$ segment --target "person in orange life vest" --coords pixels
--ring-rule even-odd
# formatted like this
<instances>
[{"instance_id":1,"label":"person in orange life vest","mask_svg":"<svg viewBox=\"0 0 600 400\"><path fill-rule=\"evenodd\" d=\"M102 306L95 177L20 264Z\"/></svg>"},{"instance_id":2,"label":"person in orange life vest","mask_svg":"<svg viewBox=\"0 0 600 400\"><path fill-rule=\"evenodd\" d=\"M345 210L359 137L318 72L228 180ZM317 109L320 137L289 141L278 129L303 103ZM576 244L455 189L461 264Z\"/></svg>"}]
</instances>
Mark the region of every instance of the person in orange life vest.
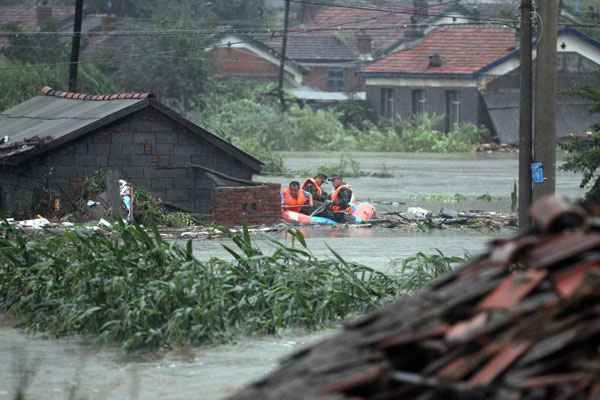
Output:
<instances>
[{"instance_id":1,"label":"person in orange life vest","mask_svg":"<svg viewBox=\"0 0 600 400\"><path fill-rule=\"evenodd\" d=\"M309 192L312 196L315 202L324 202L328 199L328 194L321 187L327 182L327 176L321 173L314 177L306 179L302 185L302 190Z\"/></svg>"},{"instance_id":2,"label":"person in orange life vest","mask_svg":"<svg viewBox=\"0 0 600 400\"><path fill-rule=\"evenodd\" d=\"M334 190L329 197L329 202L328 209L330 212L330 218L331 218L338 222L348 222L352 217L352 211L351 204L353 193L350 185L346 184L340 176L333 176L331 180Z\"/></svg>"},{"instance_id":3,"label":"person in orange life vest","mask_svg":"<svg viewBox=\"0 0 600 400\"><path fill-rule=\"evenodd\" d=\"M289 211L300 212L306 206L312 206L313 203L312 196L308 193L300 189L300 183L297 181L292 181L287 188L282 191L281 195L282 209L285 211Z\"/></svg>"}]
</instances>

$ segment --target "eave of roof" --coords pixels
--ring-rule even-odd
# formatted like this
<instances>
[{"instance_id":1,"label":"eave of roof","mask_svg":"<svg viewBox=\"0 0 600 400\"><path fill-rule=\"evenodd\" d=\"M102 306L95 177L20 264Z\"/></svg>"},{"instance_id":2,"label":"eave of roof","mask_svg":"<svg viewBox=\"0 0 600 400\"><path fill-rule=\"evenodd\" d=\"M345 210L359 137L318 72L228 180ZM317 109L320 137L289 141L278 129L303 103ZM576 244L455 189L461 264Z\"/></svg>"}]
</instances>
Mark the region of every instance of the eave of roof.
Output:
<instances>
[{"instance_id":1,"label":"eave of roof","mask_svg":"<svg viewBox=\"0 0 600 400\"><path fill-rule=\"evenodd\" d=\"M361 71L361 75L367 78L385 78L389 79L400 78L414 79L433 78L456 79L476 79L478 74L470 73L434 73L436 72L428 73L415 73L393 72L373 72Z\"/></svg>"}]
</instances>

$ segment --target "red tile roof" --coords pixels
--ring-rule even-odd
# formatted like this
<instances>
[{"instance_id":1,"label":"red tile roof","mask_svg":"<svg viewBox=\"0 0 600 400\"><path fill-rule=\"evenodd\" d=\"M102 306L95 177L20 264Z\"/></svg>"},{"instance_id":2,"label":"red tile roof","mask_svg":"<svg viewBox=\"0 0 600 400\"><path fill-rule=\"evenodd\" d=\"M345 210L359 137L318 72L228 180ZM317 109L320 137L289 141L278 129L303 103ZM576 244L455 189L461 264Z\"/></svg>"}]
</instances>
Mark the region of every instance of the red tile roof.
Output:
<instances>
[{"instance_id":1,"label":"red tile roof","mask_svg":"<svg viewBox=\"0 0 600 400\"><path fill-rule=\"evenodd\" d=\"M418 44L414 47L397 51L386 57L376 61L365 68L366 73L405 73L428 74L472 74L515 49L516 42L515 31L509 28L494 26L466 26L446 26L434 29ZM441 66L435 67L430 66L430 57L435 54L440 54L442 62Z\"/></svg>"},{"instance_id":2,"label":"red tile roof","mask_svg":"<svg viewBox=\"0 0 600 400\"><path fill-rule=\"evenodd\" d=\"M58 91L47 86L41 89L41 93L46 96L57 97L76 100L98 101L121 100L137 100L155 97L152 93L124 93L100 95L94 95L72 92Z\"/></svg>"},{"instance_id":3,"label":"red tile roof","mask_svg":"<svg viewBox=\"0 0 600 400\"><path fill-rule=\"evenodd\" d=\"M16 25L25 30L33 30L39 27L39 22L37 16L37 11L36 7L13 7L7 6L5 7L0 7L0 26L12 25ZM74 7L52 7L52 17L55 19L61 19L70 16L74 14Z\"/></svg>"},{"instance_id":4,"label":"red tile roof","mask_svg":"<svg viewBox=\"0 0 600 400\"><path fill-rule=\"evenodd\" d=\"M379 7L372 5L355 8L333 7L320 7L312 16L309 23L303 26L304 29L327 29L322 33L331 34L334 28L339 28L343 37L350 36L350 41L355 44L358 33L366 33L373 38L373 50L378 51L386 50L404 37L404 32L411 23L411 19L416 13L414 6L403 4L387 5ZM440 5L431 5L427 11L428 16L420 15L421 19L429 16L433 17L441 14L449 5L445 3Z\"/></svg>"}]
</instances>

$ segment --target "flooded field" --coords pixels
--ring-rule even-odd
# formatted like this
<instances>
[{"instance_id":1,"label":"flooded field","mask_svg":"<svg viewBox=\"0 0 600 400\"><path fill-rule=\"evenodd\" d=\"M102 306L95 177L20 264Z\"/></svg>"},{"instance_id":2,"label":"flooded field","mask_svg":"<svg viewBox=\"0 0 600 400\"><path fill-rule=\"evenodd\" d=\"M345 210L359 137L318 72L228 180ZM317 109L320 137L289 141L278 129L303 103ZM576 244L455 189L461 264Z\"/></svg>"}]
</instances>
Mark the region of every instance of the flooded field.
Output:
<instances>
[{"instance_id":1,"label":"flooded field","mask_svg":"<svg viewBox=\"0 0 600 400\"><path fill-rule=\"evenodd\" d=\"M67 399L67 388L80 382L83 398L119 400L132 399L220 399L244 384L262 375L275 365L276 360L295 348L317 339L328 332L307 335L294 332L281 337L247 338L234 344L204 348L185 349L163 354L152 354L131 358L117 349L98 348L78 338L64 340L28 336L0 318L0 353L4 362L0 364L0 400L12 400L19 376L17 366L23 364L20 360L26 358L37 371L31 384L30 399ZM384 168L395 175L393 179L378 179L368 178L348 179L360 199L378 202L397 202L426 207L436 212L443 206L462 210L475 208L507 211L510 207L510 196L517 173L516 155L478 155L360 154L354 156L366 171L379 171ZM362 263L386 271L391 260L404 258L419 251L432 252L438 249L448 255L462 256L466 252L473 254L483 250L488 240L512 233L507 231L484 234L470 230L435 231L428 233L409 233L392 230L360 228L305 228L305 233L310 249L317 255L330 256L328 245L348 260ZM319 165L336 163L340 156L328 154L296 154L288 155L288 169L316 169ZM200 258L227 257L220 241L199 241L194 243L195 254ZM570 197L581 195L578 176L560 173L558 179L558 192ZM449 204L445 201L456 194L464 195L467 200ZM272 245L265 238L256 238L267 252ZM290 179L270 177L263 179L283 183ZM492 201L477 200L483 194L492 195ZM287 241L285 234L270 236Z\"/></svg>"}]
</instances>

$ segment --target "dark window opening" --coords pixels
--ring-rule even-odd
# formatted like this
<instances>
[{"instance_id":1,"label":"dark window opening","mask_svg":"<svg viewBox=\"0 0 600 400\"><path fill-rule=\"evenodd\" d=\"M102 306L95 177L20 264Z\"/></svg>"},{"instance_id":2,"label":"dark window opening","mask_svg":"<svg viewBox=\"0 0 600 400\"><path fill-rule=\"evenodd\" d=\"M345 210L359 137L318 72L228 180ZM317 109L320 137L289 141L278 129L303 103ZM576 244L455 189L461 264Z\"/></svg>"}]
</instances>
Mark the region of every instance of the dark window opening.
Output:
<instances>
[{"instance_id":1,"label":"dark window opening","mask_svg":"<svg viewBox=\"0 0 600 400\"><path fill-rule=\"evenodd\" d=\"M460 116L461 112L461 104L460 95L459 91L455 90L446 91L446 132L452 131L454 127L460 124L461 120Z\"/></svg>"},{"instance_id":2,"label":"dark window opening","mask_svg":"<svg viewBox=\"0 0 600 400\"><path fill-rule=\"evenodd\" d=\"M412 111L415 116L423 116L426 112L426 102L427 104L426 94L425 90L419 89L412 91Z\"/></svg>"},{"instance_id":3,"label":"dark window opening","mask_svg":"<svg viewBox=\"0 0 600 400\"><path fill-rule=\"evenodd\" d=\"M330 68L328 71L328 86L329 90L334 91L344 91L344 70L341 68Z\"/></svg>"},{"instance_id":4,"label":"dark window opening","mask_svg":"<svg viewBox=\"0 0 600 400\"><path fill-rule=\"evenodd\" d=\"M380 112L381 117L391 119L394 115L394 89L385 88L381 89Z\"/></svg>"}]
</instances>

